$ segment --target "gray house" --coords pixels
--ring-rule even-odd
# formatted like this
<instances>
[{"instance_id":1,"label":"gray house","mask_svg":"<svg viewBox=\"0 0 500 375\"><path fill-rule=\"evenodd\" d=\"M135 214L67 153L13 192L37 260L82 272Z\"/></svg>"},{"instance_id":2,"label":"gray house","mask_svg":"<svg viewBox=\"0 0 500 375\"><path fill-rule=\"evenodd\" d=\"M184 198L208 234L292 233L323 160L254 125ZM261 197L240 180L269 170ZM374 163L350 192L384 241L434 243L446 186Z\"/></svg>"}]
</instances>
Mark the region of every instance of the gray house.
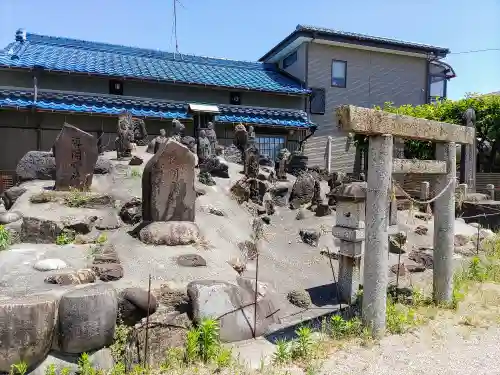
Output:
<instances>
[{"instance_id":1,"label":"gray house","mask_svg":"<svg viewBox=\"0 0 500 375\"><path fill-rule=\"evenodd\" d=\"M281 69L302 81L313 92L304 108L310 115L311 121L318 125L318 131L307 142L305 151L309 158L309 165L325 166L327 138L332 136L331 159L332 170L352 172L354 159L354 146L347 153L345 148L346 136L337 131L334 110L337 105L350 104L366 107L392 102L397 106L407 104L416 105L429 103L446 97L447 81L455 76L453 69L441 60L449 53L449 49L432 46L314 27L299 25L294 31L261 58L260 62L277 64Z\"/></svg>"},{"instance_id":2,"label":"gray house","mask_svg":"<svg viewBox=\"0 0 500 375\"><path fill-rule=\"evenodd\" d=\"M300 80L279 69L276 64L227 60L179 54L93 42L32 34L19 30L9 45L0 52L0 175L11 175L19 159L29 150L49 150L64 121L96 135L104 146L114 147L118 114L128 111L135 117L144 118L150 137L158 135L161 128L170 129L172 119L178 119L186 125L187 135L195 135L196 129L214 121L220 142L227 145L232 142L234 124L241 123L255 126L257 143L263 153L271 157L284 146L294 150L311 125L304 107L310 92Z\"/></svg>"}]
</instances>

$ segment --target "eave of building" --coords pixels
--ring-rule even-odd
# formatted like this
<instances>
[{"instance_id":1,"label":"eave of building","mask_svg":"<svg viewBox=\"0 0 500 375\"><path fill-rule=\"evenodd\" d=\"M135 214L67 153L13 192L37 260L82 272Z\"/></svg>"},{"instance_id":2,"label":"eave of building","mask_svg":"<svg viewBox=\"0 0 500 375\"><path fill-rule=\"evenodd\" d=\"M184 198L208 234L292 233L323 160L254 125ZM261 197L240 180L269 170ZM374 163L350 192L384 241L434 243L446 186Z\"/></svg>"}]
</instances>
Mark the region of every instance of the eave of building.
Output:
<instances>
[{"instance_id":1,"label":"eave of building","mask_svg":"<svg viewBox=\"0 0 500 375\"><path fill-rule=\"evenodd\" d=\"M296 30L270 50L269 52L259 59L259 61L269 63L277 63L304 43L315 43L333 46L393 54L424 58L432 57L439 58L444 58L449 53L449 49L422 45L422 48L412 44L405 45L402 41L401 44L385 42L376 38L372 40L365 40L354 37L349 37L327 33L300 30Z\"/></svg>"},{"instance_id":2,"label":"eave of building","mask_svg":"<svg viewBox=\"0 0 500 375\"><path fill-rule=\"evenodd\" d=\"M52 112L71 113L104 116L116 116L127 111L136 117L150 118L163 120L172 119L192 120L192 114L189 109L190 104L208 104L218 107L219 111L215 116L215 121L221 123L236 123L240 122L258 125L282 128L308 128L312 124L303 110L276 108L238 106L222 104L169 101L157 99L148 99L135 97L48 90L37 90L35 100L35 90L12 87L0 87L0 109L30 110L40 112Z\"/></svg>"}]
</instances>

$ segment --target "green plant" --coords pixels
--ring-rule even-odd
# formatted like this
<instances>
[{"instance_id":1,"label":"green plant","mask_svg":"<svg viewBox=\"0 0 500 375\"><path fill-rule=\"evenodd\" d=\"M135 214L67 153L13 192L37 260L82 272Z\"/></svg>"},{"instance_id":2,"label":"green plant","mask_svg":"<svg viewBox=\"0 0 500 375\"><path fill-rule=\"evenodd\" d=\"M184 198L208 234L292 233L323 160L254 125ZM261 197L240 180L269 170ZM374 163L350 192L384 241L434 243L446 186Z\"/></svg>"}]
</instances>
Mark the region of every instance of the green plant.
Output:
<instances>
[{"instance_id":1,"label":"green plant","mask_svg":"<svg viewBox=\"0 0 500 375\"><path fill-rule=\"evenodd\" d=\"M172 347L167 350L165 354L165 358L163 362L160 366L160 370L166 371L175 368L182 367L182 365L185 360L185 349L177 347Z\"/></svg>"},{"instance_id":2,"label":"green plant","mask_svg":"<svg viewBox=\"0 0 500 375\"><path fill-rule=\"evenodd\" d=\"M206 318L201 321L198 327L199 337L199 354L203 362L207 363L214 359L218 349L220 345L219 336L219 326L217 321L213 319Z\"/></svg>"},{"instance_id":3,"label":"green plant","mask_svg":"<svg viewBox=\"0 0 500 375\"><path fill-rule=\"evenodd\" d=\"M416 312L413 308L399 303L395 303L389 295L387 299L386 312L386 326L388 331L392 334L399 334L404 333L414 326L418 323L418 318Z\"/></svg>"},{"instance_id":4,"label":"green plant","mask_svg":"<svg viewBox=\"0 0 500 375\"><path fill-rule=\"evenodd\" d=\"M96 371L93 367L90 361L90 358L88 354L84 352L84 354L83 352L78 360L78 371L79 375L96 375Z\"/></svg>"},{"instance_id":5,"label":"green plant","mask_svg":"<svg viewBox=\"0 0 500 375\"><path fill-rule=\"evenodd\" d=\"M63 367L61 370L60 375L70 375L71 371L72 370L68 367Z\"/></svg>"},{"instance_id":6,"label":"green plant","mask_svg":"<svg viewBox=\"0 0 500 375\"><path fill-rule=\"evenodd\" d=\"M276 344L276 349L273 355L273 362L280 365L288 363L292 358L292 354L290 348L290 343L283 339L280 339L276 341L275 346Z\"/></svg>"},{"instance_id":7,"label":"green plant","mask_svg":"<svg viewBox=\"0 0 500 375\"><path fill-rule=\"evenodd\" d=\"M312 335L312 331L310 327L305 326L298 328L295 332L297 336L292 349L292 358L307 358L311 351L313 344Z\"/></svg>"},{"instance_id":8,"label":"green plant","mask_svg":"<svg viewBox=\"0 0 500 375\"><path fill-rule=\"evenodd\" d=\"M187 334L185 346L185 361L188 363L193 363L198 359L199 355L199 346L200 334L199 329L195 328L188 331Z\"/></svg>"},{"instance_id":9,"label":"green plant","mask_svg":"<svg viewBox=\"0 0 500 375\"><path fill-rule=\"evenodd\" d=\"M55 364L50 364L45 370L44 375L56 375L56 368Z\"/></svg>"},{"instance_id":10,"label":"green plant","mask_svg":"<svg viewBox=\"0 0 500 375\"><path fill-rule=\"evenodd\" d=\"M74 236L72 233L67 231L62 231L56 238L56 244L59 245L64 245L71 244L74 240Z\"/></svg>"},{"instance_id":11,"label":"green plant","mask_svg":"<svg viewBox=\"0 0 500 375\"><path fill-rule=\"evenodd\" d=\"M7 249L12 243L12 236L10 231L2 225L0 225L0 251Z\"/></svg>"},{"instance_id":12,"label":"green plant","mask_svg":"<svg viewBox=\"0 0 500 375\"><path fill-rule=\"evenodd\" d=\"M127 342L128 342L132 328L120 323L116 325L113 344L110 347L111 352L113 357L117 362L122 359L125 355Z\"/></svg>"},{"instance_id":13,"label":"green plant","mask_svg":"<svg viewBox=\"0 0 500 375\"><path fill-rule=\"evenodd\" d=\"M116 362L110 372L110 375L125 375L126 373L126 367L124 363L122 362Z\"/></svg>"},{"instance_id":14,"label":"green plant","mask_svg":"<svg viewBox=\"0 0 500 375\"><path fill-rule=\"evenodd\" d=\"M77 208L85 206L90 199L91 197L89 193L85 191L81 191L73 188L74 189L70 189L69 193L65 196L64 201L67 206Z\"/></svg>"},{"instance_id":15,"label":"green plant","mask_svg":"<svg viewBox=\"0 0 500 375\"><path fill-rule=\"evenodd\" d=\"M27 373L28 367L27 363L23 361L20 362L12 365L11 364L11 369L10 374L13 375L24 375Z\"/></svg>"},{"instance_id":16,"label":"green plant","mask_svg":"<svg viewBox=\"0 0 500 375\"><path fill-rule=\"evenodd\" d=\"M130 177L134 178L138 178L142 177L142 172L139 170L135 169L131 169L130 176Z\"/></svg>"},{"instance_id":17,"label":"green plant","mask_svg":"<svg viewBox=\"0 0 500 375\"><path fill-rule=\"evenodd\" d=\"M215 359L215 363L218 369L226 368L230 366L232 364L233 360L232 350L229 348L220 347L216 355Z\"/></svg>"},{"instance_id":18,"label":"green plant","mask_svg":"<svg viewBox=\"0 0 500 375\"><path fill-rule=\"evenodd\" d=\"M105 233L101 233L98 237L96 241L97 244L104 244L108 239L106 234Z\"/></svg>"}]
</instances>

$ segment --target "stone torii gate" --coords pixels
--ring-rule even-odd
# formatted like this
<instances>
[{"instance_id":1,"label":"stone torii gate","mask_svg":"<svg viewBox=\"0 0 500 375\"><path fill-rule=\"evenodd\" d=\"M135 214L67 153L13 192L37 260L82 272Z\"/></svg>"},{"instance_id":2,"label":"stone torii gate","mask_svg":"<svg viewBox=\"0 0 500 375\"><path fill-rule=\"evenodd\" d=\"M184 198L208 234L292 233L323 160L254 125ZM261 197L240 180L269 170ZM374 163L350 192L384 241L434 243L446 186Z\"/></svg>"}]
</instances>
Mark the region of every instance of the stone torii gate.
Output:
<instances>
[{"instance_id":1,"label":"stone torii gate","mask_svg":"<svg viewBox=\"0 0 500 375\"><path fill-rule=\"evenodd\" d=\"M441 196L435 201L434 212L434 248L433 297L436 302L451 302L452 296L455 206L456 162L456 143L469 145L474 143L475 135L474 128L390 113L378 110L345 105L337 108L338 127L342 131L367 135L369 139L368 164L366 199L366 214L365 245L363 275L363 302L362 311L364 324L371 328L374 336L381 336L385 332L388 277L388 203L391 197L393 173L407 174L424 173L438 175L434 191ZM393 137L436 142L436 160L410 160L393 158Z\"/></svg>"}]
</instances>

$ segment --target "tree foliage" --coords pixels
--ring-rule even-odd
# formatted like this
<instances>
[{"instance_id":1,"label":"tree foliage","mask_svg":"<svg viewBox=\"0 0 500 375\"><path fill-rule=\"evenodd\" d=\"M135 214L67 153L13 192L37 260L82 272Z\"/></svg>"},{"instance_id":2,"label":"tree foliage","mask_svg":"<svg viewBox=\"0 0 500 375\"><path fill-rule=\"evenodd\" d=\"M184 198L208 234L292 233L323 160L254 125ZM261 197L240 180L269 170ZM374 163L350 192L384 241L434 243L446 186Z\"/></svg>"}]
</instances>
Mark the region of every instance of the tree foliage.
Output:
<instances>
[{"instance_id":1,"label":"tree foliage","mask_svg":"<svg viewBox=\"0 0 500 375\"><path fill-rule=\"evenodd\" d=\"M490 172L500 168L500 163L495 163L500 155L500 95L485 95L469 94L464 98L456 101L448 100L441 101L433 104L426 104L417 106L405 105L398 107L393 106L393 103L388 102L381 108L376 106L375 109L381 109L388 112L455 124L463 124L463 113L469 108L473 108L476 113L476 136L478 140L477 145L479 156L480 171ZM434 159L432 142L410 140L405 140L405 157L411 159L412 158L423 159ZM367 147L367 138L357 134L356 139L357 144L361 147Z\"/></svg>"}]
</instances>

